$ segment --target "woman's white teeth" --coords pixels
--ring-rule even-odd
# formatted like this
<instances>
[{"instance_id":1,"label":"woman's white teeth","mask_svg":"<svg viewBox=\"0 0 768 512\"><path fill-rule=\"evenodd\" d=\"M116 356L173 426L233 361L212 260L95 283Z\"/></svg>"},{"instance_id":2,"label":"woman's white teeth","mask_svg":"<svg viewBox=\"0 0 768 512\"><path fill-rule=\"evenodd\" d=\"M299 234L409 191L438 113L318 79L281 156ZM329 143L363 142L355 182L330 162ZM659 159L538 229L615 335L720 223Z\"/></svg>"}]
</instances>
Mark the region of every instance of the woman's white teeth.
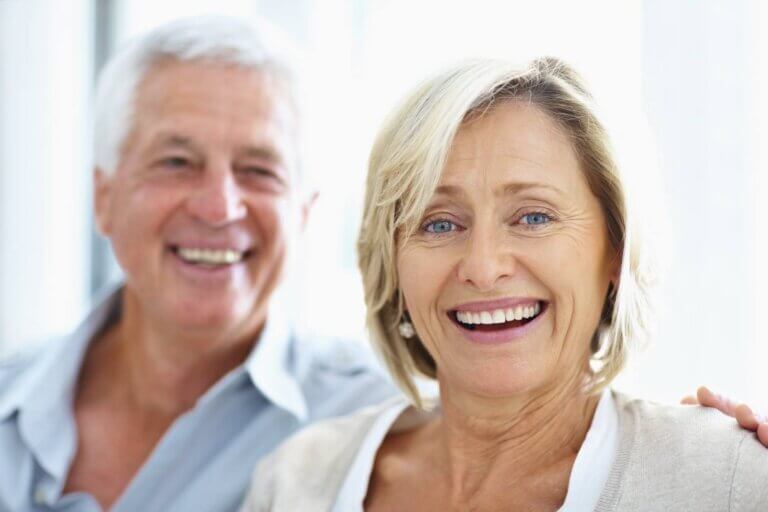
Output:
<instances>
[{"instance_id":1,"label":"woman's white teeth","mask_svg":"<svg viewBox=\"0 0 768 512\"><path fill-rule=\"evenodd\" d=\"M456 317L459 322L466 324L483 324L487 325L496 324L501 324L506 322L527 319L531 318L539 314L541 310L541 305L539 301L534 304L526 306L518 306L514 308L500 309L479 312L459 311L456 312Z\"/></svg>"},{"instance_id":2,"label":"woman's white teeth","mask_svg":"<svg viewBox=\"0 0 768 512\"><path fill-rule=\"evenodd\" d=\"M180 257L187 262L214 265L232 264L241 261L243 257L243 253L235 250L218 250L208 249L186 248L179 248L177 252Z\"/></svg>"}]
</instances>

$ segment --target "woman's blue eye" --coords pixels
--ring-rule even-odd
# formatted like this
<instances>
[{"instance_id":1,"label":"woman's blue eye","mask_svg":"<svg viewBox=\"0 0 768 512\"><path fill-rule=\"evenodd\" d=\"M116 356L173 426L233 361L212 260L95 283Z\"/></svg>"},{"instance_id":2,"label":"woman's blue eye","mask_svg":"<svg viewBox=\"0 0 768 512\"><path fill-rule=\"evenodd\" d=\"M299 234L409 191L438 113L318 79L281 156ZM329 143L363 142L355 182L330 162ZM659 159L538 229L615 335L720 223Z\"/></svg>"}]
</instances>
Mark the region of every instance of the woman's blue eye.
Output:
<instances>
[{"instance_id":1,"label":"woman's blue eye","mask_svg":"<svg viewBox=\"0 0 768 512\"><path fill-rule=\"evenodd\" d=\"M428 223L425 227L425 230L430 233L441 234L451 232L455 228L455 224L450 221L446 220L439 220Z\"/></svg>"},{"instance_id":2,"label":"woman's blue eye","mask_svg":"<svg viewBox=\"0 0 768 512\"><path fill-rule=\"evenodd\" d=\"M522 216L521 221L522 224L531 225L542 225L546 224L551 221L551 217L545 213L539 212L534 212Z\"/></svg>"}]
</instances>

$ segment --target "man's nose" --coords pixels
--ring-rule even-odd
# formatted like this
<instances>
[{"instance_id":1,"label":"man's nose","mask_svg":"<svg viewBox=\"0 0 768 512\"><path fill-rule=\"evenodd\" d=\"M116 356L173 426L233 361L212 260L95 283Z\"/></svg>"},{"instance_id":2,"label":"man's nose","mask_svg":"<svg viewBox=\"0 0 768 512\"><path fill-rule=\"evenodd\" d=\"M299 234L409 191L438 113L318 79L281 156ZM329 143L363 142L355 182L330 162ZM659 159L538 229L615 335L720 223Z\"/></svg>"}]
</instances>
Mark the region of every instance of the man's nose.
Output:
<instances>
[{"instance_id":1,"label":"man's nose","mask_svg":"<svg viewBox=\"0 0 768 512\"><path fill-rule=\"evenodd\" d=\"M503 281L513 276L516 270L517 259L507 240L505 240L505 234L501 230L488 227L483 227L474 230L466 242L465 251L458 268L458 278L462 282L470 285L482 292L490 292Z\"/></svg>"},{"instance_id":2,"label":"man's nose","mask_svg":"<svg viewBox=\"0 0 768 512\"><path fill-rule=\"evenodd\" d=\"M211 168L206 170L203 181L188 202L188 211L195 217L210 226L215 227L226 225L242 219L246 216L247 210L242 197L242 192L231 170L225 167Z\"/></svg>"}]
</instances>

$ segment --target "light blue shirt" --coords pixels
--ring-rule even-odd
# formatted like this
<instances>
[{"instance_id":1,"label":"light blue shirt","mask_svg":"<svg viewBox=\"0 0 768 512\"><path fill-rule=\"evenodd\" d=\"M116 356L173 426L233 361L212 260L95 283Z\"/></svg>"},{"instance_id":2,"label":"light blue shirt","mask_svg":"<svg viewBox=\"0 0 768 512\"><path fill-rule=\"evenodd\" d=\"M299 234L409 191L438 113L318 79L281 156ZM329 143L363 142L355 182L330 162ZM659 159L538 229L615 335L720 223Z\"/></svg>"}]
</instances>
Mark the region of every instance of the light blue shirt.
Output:
<instances>
[{"instance_id":1,"label":"light blue shirt","mask_svg":"<svg viewBox=\"0 0 768 512\"><path fill-rule=\"evenodd\" d=\"M218 512L238 509L257 461L293 432L312 421L349 412L392 396L396 391L377 366L369 351L359 344L337 340L297 339L285 322L272 311L262 335L246 362L223 377L199 399L194 407L176 419L111 510L118 512ZM83 358L93 337L120 313L119 290L102 302L72 335L44 347L33 355L19 356L0 364L0 511L53 511L94 512L102 510L93 497L84 493L61 494L77 445L77 429L73 413L74 390Z\"/></svg>"}]
</instances>

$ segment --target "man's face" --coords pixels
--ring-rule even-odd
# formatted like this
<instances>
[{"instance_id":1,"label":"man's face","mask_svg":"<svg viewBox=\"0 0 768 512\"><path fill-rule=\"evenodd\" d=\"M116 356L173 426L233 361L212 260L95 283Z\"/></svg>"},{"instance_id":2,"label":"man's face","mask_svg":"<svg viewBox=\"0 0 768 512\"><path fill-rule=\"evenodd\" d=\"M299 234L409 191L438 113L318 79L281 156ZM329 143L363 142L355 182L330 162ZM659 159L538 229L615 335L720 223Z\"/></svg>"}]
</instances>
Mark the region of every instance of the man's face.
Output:
<instances>
[{"instance_id":1,"label":"man's face","mask_svg":"<svg viewBox=\"0 0 768 512\"><path fill-rule=\"evenodd\" d=\"M169 61L153 66L138 87L132 128L122 149L119 166L111 176L96 172L95 209L99 230L110 239L117 258L125 274L128 300L135 299L145 322L170 332L234 339L254 336L265 320L268 300L280 277L291 232L300 227L302 207L292 195L297 152L295 112L287 95L270 75L218 64Z\"/></svg>"}]
</instances>

